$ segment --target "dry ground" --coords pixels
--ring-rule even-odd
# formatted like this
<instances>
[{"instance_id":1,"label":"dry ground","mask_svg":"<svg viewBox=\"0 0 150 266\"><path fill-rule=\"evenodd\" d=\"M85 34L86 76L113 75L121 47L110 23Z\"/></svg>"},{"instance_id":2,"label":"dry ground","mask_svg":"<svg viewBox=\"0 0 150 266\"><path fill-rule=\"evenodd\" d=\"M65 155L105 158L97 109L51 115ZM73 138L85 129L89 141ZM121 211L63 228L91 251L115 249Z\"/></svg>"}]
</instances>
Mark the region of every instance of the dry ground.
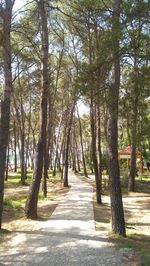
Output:
<instances>
[{"instance_id":1,"label":"dry ground","mask_svg":"<svg viewBox=\"0 0 150 266\"><path fill-rule=\"evenodd\" d=\"M115 237L110 234L111 226L110 220L111 220L109 197L106 192L103 196L103 205L97 205L94 199L94 213L96 229L101 231L105 234L107 234L110 239L116 243L116 247L130 247L134 249L137 255L135 265L139 265L150 266L150 257L149 253L150 249L150 181L141 181L137 183L137 190L143 192L128 193L130 194L125 193L123 196L127 234L127 238L123 239L119 237ZM39 210L38 215L43 219L47 219L53 212L56 207L59 203L63 196L68 192L69 188L64 188L62 182L54 182L49 188L49 192L47 200L39 200ZM6 207L4 210L3 220L4 222L4 228L11 231L17 230L22 230L27 228L31 230L39 229L38 226L38 222L30 220L25 219L24 214L24 207L25 199L20 208L19 206L18 212L22 214L20 218L16 218L17 214L15 210ZM7 197L12 195L17 198L18 195L23 195L28 192L28 187L19 187L15 189L7 189L6 192ZM80 177L92 185L94 185L93 180ZM11 238L11 234L7 234L7 237L5 234L5 242L7 246L7 240ZM0 238L1 242L4 236L1 233Z\"/></svg>"},{"instance_id":2,"label":"dry ground","mask_svg":"<svg viewBox=\"0 0 150 266\"><path fill-rule=\"evenodd\" d=\"M22 231L27 229L31 231L34 230L38 230L38 221L27 219L25 218L24 209L25 203L25 199L21 202L21 206L14 208L4 206L3 217L3 229L0 235L0 242L3 242L3 246L4 245L4 241L5 239L5 244L7 247L7 240L11 240L12 234L11 236L11 232L16 231ZM50 217L57 206L61 200L66 194L69 190L69 188L64 188L62 182L52 182L48 188L48 195L47 199L40 199L38 202L38 214L39 220L46 220ZM13 199L23 196L28 193L29 187L30 186L23 186L25 187L20 186L20 187L15 188L15 190L12 188L6 189L5 194L6 197L13 197Z\"/></svg>"},{"instance_id":3,"label":"dry ground","mask_svg":"<svg viewBox=\"0 0 150 266\"><path fill-rule=\"evenodd\" d=\"M81 177L83 180L89 183L93 186L94 194L94 199L93 203L94 209L94 214L96 230L101 231L109 237L111 242L112 241L115 243L117 248L122 247L132 248L135 252L135 258L132 265L143 266L150 266L150 179L144 180L136 180L136 190L137 192L127 193L127 183L123 181L123 200L125 216L127 237L123 238L119 236L112 235L111 230L111 220L110 199L108 195L109 194L107 182L104 182L103 187L103 194L102 198L103 204L99 206L96 202L95 191L95 184L93 176L91 174L90 178L86 178L82 176Z\"/></svg>"}]
</instances>

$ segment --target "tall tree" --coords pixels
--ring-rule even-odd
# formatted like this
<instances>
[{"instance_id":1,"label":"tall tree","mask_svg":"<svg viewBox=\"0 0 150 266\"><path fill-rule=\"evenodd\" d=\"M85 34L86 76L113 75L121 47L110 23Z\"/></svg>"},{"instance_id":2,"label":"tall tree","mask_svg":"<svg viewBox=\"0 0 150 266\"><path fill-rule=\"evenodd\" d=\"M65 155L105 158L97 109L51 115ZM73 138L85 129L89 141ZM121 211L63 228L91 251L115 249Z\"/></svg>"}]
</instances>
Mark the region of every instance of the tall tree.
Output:
<instances>
[{"instance_id":1,"label":"tall tree","mask_svg":"<svg viewBox=\"0 0 150 266\"><path fill-rule=\"evenodd\" d=\"M85 158L83 144L83 138L82 127L81 120L79 114L78 108L77 107L77 112L79 124L79 128L80 140L81 146L82 156L82 160L84 172L85 177L88 177L86 166Z\"/></svg>"},{"instance_id":2,"label":"tall tree","mask_svg":"<svg viewBox=\"0 0 150 266\"><path fill-rule=\"evenodd\" d=\"M37 210L38 196L40 185L42 174L43 166L43 162L46 146L46 138L47 116L47 108L48 86L49 86L48 79L48 37L47 18L46 9L44 0L39 0L38 2L37 0L39 14L40 18L41 28L41 40L42 44L41 49L41 93L40 114L40 122L39 137L36 149L34 168L32 180L32 182L30 186L29 194L26 202L25 211L27 217L29 218L36 219L37 217Z\"/></svg>"},{"instance_id":3,"label":"tall tree","mask_svg":"<svg viewBox=\"0 0 150 266\"><path fill-rule=\"evenodd\" d=\"M5 3L0 5L0 15L1 19L3 22L3 30L2 34L3 38L2 44L3 46L3 50L4 72L4 78L5 80L3 97L1 101L1 107L0 128L0 228L1 230L2 222L3 200L4 190L4 180L6 161L6 153L8 145L9 128L10 114L10 108L12 89L12 75L11 60L12 62L11 53L11 38L10 34L11 30L12 10L15 1L10 0L6 0Z\"/></svg>"},{"instance_id":4,"label":"tall tree","mask_svg":"<svg viewBox=\"0 0 150 266\"><path fill-rule=\"evenodd\" d=\"M125 225L123 208L121 188L120 179L120 172L118 160L118 125L117 127L118 119L118 103L120 83L120 56L119 52L120 28L120 8L121 0L113 0L113 6L112 29L112 55L113 59L112 72L112 84L110 88L109 97L109 113L108 130L107 135L108 143L109 165L110 189L111 206L112 222L112 231L121 235L125 236L126 234L125 229Z\"/></svg>"},{"instance_id":5,"label":"tall tree","mask_svg":"<svg viewBox=\"0 0 150 266\"><path fill-rule=\"evenodd\" d=\"M66 133L65 146L65 150L64 167L64 187L68 187L69 183L68 182L68 174L69 158L69 154L70 140L70 136L73 119L73 116L76 102L76 98L74 98L68 109L69 111L68 113L69 115L66 127Z\"/></svg>"}]
</instances>

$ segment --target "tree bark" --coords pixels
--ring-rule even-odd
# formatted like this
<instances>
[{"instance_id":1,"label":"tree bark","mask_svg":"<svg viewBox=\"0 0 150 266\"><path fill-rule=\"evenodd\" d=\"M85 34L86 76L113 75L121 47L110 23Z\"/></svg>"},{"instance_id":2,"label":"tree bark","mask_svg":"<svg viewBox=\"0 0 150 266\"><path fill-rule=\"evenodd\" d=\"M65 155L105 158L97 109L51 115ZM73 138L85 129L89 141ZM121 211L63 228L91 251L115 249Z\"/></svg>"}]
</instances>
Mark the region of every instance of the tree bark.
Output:
<instances>
[{"instance_id":1,"label":"tree bark","mask_svg":"<svg viewBox=\"0 0 150 266\"><path fill-rule=\"evenodd\" d=\"M55 156L54 164L53 175L54 177L56 174L56 170L58 163L59 157L58 159L59 155L59 151L58 153L60 138L61 132L62 118L63 117L61 117L58 129L58 135L56 141Z\"/></svg>"},{"instance_id":2,"label":"tree bark","mask_svg":"<svg viewBox=\"0 0 150 266\"><path fill-rule=\"evenodd\" d=\"M82 127L80 118L78 109L77 108L77 112L79 124L80 139L81 146L82 156L82 160L84 172L85 177L88 177L86 166L85 158L84 154L83 141Z\"/></svg>"},{"instance_id":3,"label":"tree bark","mask_svg":"<svg viewBox=\"0 0 150 266\"><path fill-rule=\"evenodd\" d=\"M128 191L133 192L135 191L135 184L136 166L136 157L137 139L137 128L138 110L138 105L139 91L138 78L139 70L138 70L136 57L135 55L134 70L134 75L135 81L133 95L134 95L133 110L132 109L133 115L133 119L131 127L131 144L132 148L131 157L130 169L128 187Z\"/></svg>"},{"instance_id":4,"label":"tree bark","mask_svg":"<svg viewBox=\"0 0 150 266\"><path fill-rule=\"evenodd\" d=\"M120 61L119 48L120 26L119 20L120 14L120 0L113 0L113 7L112 30L112 46L113 56L112 79L112 85L110 89L109 100L109 112L108 129L107 136L108 144L109 166L110 188L111 207L112 223L112 231L117 234L124 236L126 235L125 228L124 214L123 209L122 196L120 180L120 172L118 158L118 124L117 126L118 120L118 103L120 83Z\"/></svg>"},{"instance_id":5,"label":"tree bark","mask_svg":"<svg viewBox=\"0 0 150 266\"><path fill-rule=\"evenodd\" d=\"M25 210L26 215L28 218L35 219L37 218L37 210L38 196L40 185L42 175L44 154L46 147L46 138L47 116L47 107L48 85L48 35L47 20L47 16L43 0L38 1L38 8L40 16L41 24L41 37L42 41L41 54L42 59L41 60L41 93L40 114L40 128L39 137L37 145L36 152L32 182L30 186L29 193L26 203Z\"/></svg>"},{"instance_id":6,"label":"tree bark","mask_svg":"<svg viewBox=\"0 0 150 266\"><path fill-rule=\"evenodd\" d=\"M79 156L78 147L77 139L75 137L75 150L76 154L77 166L77 172L80 172L81 171L80 164Z\"/></svg>"},{"instance_id":7,"label":"tree bark","mask_svg":"<svg viewBox=\"0 0 150 266\"><path fill-rule=\"evenodd\" d=\"M3 97L1 101L1 108L0 129L0 228L1 230L2 222L3 201L4 189L5 166L6 164L6 155L8 144L9 129L10 113L10 108L12 89L12 80L11 59L11 39L10 34L11 26L12 10L14 2L15 1L7 0L5 1L5 5L6 5L3 11L3 48L4 70L4 76L5 80L4 91Z\"/></svg>"},{"instance_id":8,"label":"tree bark","mask_svg":"<svg viewBox=\"0 0 150 266\"><path fill-rule=\"evenodd\" d=\"M69 152L70 136L71 128L72 124L73 116L75 105L75 101L74 99L73 106L71 106L70 115L69 121L66 132L66 136L65 149L65 155L64 170L64 177L63 175L64 183L64 187L68 187L69 183L68 185L68 167L69 163L68 162Z\"/></svg>"},{"instance_id":9,"label":"tree bark","mask_svg":"<svg viewBox=\"0 0 150 266\"><path fill-rule=\"evenodd\" d=\"M8 179L9 165L9 157L10 149L9 144L8 142L7 153L6 166L5 177L5 181L9 180Z\"/></svg>"},{"instance_id":10,"label":"tree bark","mask_svg":"<svg viewBox=\"0 0 150 266\"><path fill-rule=\"evenodd\" d=\"M52 141L52 131L53 115L52 116L53 112L52 110L53 108L51 101L51 96L49 91L48 94L48 115L47 128L47 132L46 145L44 153L44 167L43 172L42 185L43 195L45 199L47 196L47 187L48 171L50 163L50 156L49 151L51 147Z\"/></svg>"},{"instance_id":11,"label":"tree bark","mask_svg":"<svg viewBox=\"0 0 150 266\"><path fill-rule=\"evenodd\" d=\"M91 76L90 89L90 115L91 133L91 148L93 165L95 177L96 189L96 195L97 203L100 204L101 202L100 181L99 178L99 173L97 156L97 152L96 137L97 137L96 130L96 112L94 88L93 89L94 79L93 72L91 72ZM90 18L90 13L89 11L88 22L87 20L88 32L88 37L89 61L89 65L92 66L92 61L94 60L93 55L93 50L91 28L90 22L91 16Z\"/></svg>"},{"instance_id":12,"label":"tree bark","mask_svg":"<svg viewBox=\"0 0 150 266\"><path fill-rule=\"evenodd\" d=\"M14 133L14 171L17 172L17 143L16 128L16 123L14 119L14 125L13 129Z\"/></svg>"},{"instance_id":13,"label":"tree bark","mask_svg":"<svg viewBox=\"0 0 150 266\"><path fill-rule=\"evenodd\" d=\"M25 166L25 114L23 106L23 102L22 95L20 96L19 105L16 98L15 99L15 95L13 95L14 109L15 107L16 116L16 120L18 123L19 132L21 145L20 146L20 158L21 176L21 184L24 185L25 185L25 171L26 173ZM20 91L21 89L20 79L19 72L19 62L18 65L18 84ZM18 104L20 107L20 112L18 106Z\"/></svg>"},{"instance_id":14,"label":"tree bark","mask_svg":"<svg viewBox=\"0 0 150 266\"><path fill-rule=\"evenodd\" d=\"M98 118L97 116L98 122L98 129L97 127L98 133L97 132L98 138L98 156L99 162L98 160L99 175L100 190L100 194L102 194L102 158L101 143L101 117L100 110L100 106L98 106L97 109L98 109L97 114ZM102 205L102 197L100 197L101 202L100 202Z\"/></svg>"},{"instance_id":15,"label":"tree bark","mask_svg":"<svg viewBox=\"0 0 150 266\"><path fill-rule=\"evenodd\" d=\"M92 93L91 94L91 104L90 111L91 127L92 144L92 156L94 171L95 176L96 190L96 195L97 203L100 204L101 204L101 190L100 183L99 172L98 165L97 154L96 139L96 119L95 106Z\"/></svg>"}]
</instances>

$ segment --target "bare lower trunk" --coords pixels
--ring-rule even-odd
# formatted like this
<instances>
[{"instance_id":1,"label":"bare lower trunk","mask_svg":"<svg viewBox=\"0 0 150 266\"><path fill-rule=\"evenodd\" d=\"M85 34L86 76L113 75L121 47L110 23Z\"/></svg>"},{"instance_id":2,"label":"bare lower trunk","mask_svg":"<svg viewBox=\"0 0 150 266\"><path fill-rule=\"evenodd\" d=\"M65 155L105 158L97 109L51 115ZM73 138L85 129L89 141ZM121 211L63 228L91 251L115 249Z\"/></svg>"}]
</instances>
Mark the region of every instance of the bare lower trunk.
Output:
<instances>
[{"instance_id":1,"label":"bare lower trunk","mask_svg":"<svg viewBox=\"0 0 150 266\"><path fill-rule=\"evenodd\" d=\"M136 105L134 111L134 119L132 127L131 141L132 147L131 155L130 172L129 176L128 191L130 191L134 192L135 188L135 184L136 168L136 150L137 140L136 142L137 135L136 137L137 133L136 131L137 131L136 127L137 123L137 105L135 104Z\"/></svg>"},{"instance_id":2,"label":"bare lower trunk","mask_svg":"<svg viewBox=\"0 0 150 266\"><path fill-rule=\"evenodd\" d=\"M9 166L9 154L10 150L9 145L8 143L7 154L6 165L5 178L6 182L8 180L8 176Z\"/></svg>"},{"instance_id":3,"label":"bare lower trunk","mask_svg":"<svg viewBox=\"0 0 150 266\"><path fill-rule=\"evenodd\" d=\"M25 136L22 132L21 139L21 184L24 185L25 185L25 171L26 173L25 168Z\"/></svg>"},{"instance_id":4,"label":"bare lower trunk","mask_svg":"<svg viewBox=\"0 0 150 266\"><path fill-rule=\"evenodd\" d=\"M91 96L91 111L90 109L91 115L91 127L92 143L92 156L94 171L95 176L96 190L96 195L97 203L100 204L101 204L101 191L99 175L98 163L97 156L96 139L96 122L95 120L96 116L95 111L95 107L93 101L93 96Z\"/></svg>"},{"instance_id":5,"label":"bare lower trunk","mask_svg":"<svg viewBox=\"0 0 150 266\"><path fill-rule=\"evenodd\" d=\"M97 111L98 119L98 157L99 161L98 162L99 174L100 190L100 194L102 194L102 158L101 143L101 119L100 114L101 116L100 112L100 108L98 105L98 113ZM101 201L100 203L102 203L102 196L101 199L100 197Z\"/></svg>"},{"instance_id":6,"label":"bare lower trunk","mask_svg":"<svg viewBox=\"0 0 150 266\"><path fill-rule=\"evenodd\" d=\"M128 191L130 191L134 192L135 188L135 183L136 167L136 147L134 146L132 146L131 159L130 169L129 180L128 187Z\"/></svg>"},{"instance_id":7,"label":"bare lower trunk","mask_svg":"<svg viewBox=\"0 0 150 266\"><path fill-rule=\"evenodd\" d=\"M25 209L26 216L29 218L36 219L37 217L37 208L38 196L40 185L42 175L43 163L44 154L46 147L46 138L47 116L47 107L48 85L48 36L47 21L47 17L45 8L43 0L38 1L38 7L40 15L41 22L41 26L42 48L42 53L41 51L42 58L41 62L42 70L41 85L42 91L41 96L40 117L40 133L36 151L36 155L33 174L32 181L30 188L29 193L26 204Z\"/></svg>"},{"instance_id":8,"label":"bare lower trunk","mask_svg":"<svg viewBox=\"0 0 150 266\"><path fill-rule=\"evenodd\" d=\"M83 141L82 127L80 118L79 113L78 111L78 117L79 125L80 139L81 146L82 156L82 161L84 170L84 174L87 178L88 176L86 166L85 158L84 154Z\"/></svg>"},{"instance_id":9,"label":"bare lower trunk","mask_svg":"<svg viewBox=\"0 0 150 266\"><path fill-rule=\"evenodd\" d=\"M110 188L111 207L112 223L112 230L115 234L119 234L123 236L126 236L125 227L124 214L123 209L122 196L120 180L120 172L118 158L118 124L117 126L118 120L118 100L119 96L120 78L120 67L119 44L119 32L120 28L119 21L120 0L113 0L113 9L114 7L113 16L112 32L113 34L113 56L112 79L112 87L110 88L109 101L109 116L108 127L107 138L108 142L109 166Z\"/></svg>"},{"instance_id":10,"label":"bare lower trunk","mask_svg":"<svg viewBox=\"0 0 150 266\"><path fill-rule=\"evenodd\" d=\"M130 191L134 192L135 188L135 184L136 168L136 157L137 139L137 129L138 111L138 104L139 92L141 88L139 88L138 79L139 79L138 74L139 76L139 71L137 65L137 61L135 57L134 68L135 81L133 95L134 93L133 107L131 108L133 108L132 112L133 112L132 122L131 129L131 147L132 145L131 159L130 170L128 187L128 191Z\"/></svg>"},{"instance_id":11,"label":"bare lower trunk","mask_svg":"<svg viewBox=\"0 0 150 266\"><path fill-rule=\"evenodd\" d=\"M69 148L69 143L70 139L69 141L70 136L68 133L67 137L65 150L65 154L64 169L64 174L63 172L64 176L63 175L64 182L64 187L68 187L68 162Z\"/></svg>"},{"instance_id":12,"label":"bare lower trunk","mask_svg":"<svg viewBox=\"0 0 150 266\"><path fill-rule=\"evenodd\" d=\"M16 123L14 120L14 171L17 172L17 142L16 129Z\"/></svg>"},{"instance_id":13,"label":"bare lower trunk","mask_svg":"<svg viewBox=\"0 0 150 266\"><path fill-rule=\"evenodd\" d=\"M4 66L5 85L3 97L1 100L1 108L0 129L0 228L1 230L2 222L3 201L4 189L4 178L5 174L6 158L6 153L8 145L9 128L10 114L10 107L12 88L12 82L11 61L11 42L10 38L11 22L12 10L13 4L11 0L6 0L5 2L6 6L4 10L3 11L3 21L4 19L3 28L3 36Z\"/></svg>"},{"instance_id":14,"label":"bare lower trunk","mask_svg":"<svg viewBox=\"0 0 150 266\"><path fill-rule=\"evenodd\" d=\"M68 187L69 183L68 185L68 174L69 158L69 149L70 139L70 135L72 123L74 110L75 104L75 102L74 102L72 107L71 108L70 117L68 125L66 132L67 132L66 136L65 149L65 155L64 170L64 174L63 178L64 176L63 180L64 178L64 187Z\"/></svg>"},{"instance_id":15,"label":"bare lower trunk","mask_svg":"<svg viewBox=\"0 0 150 266\"><path fill-rule=\"evenodd\" d=\"M48 149L47 144L46 147L44 157L44 167L43 172L42 185L43 197L46 198L47 196L47 184L48 174L49 160L48 153L49 153L47 149Z\"/></svg>"},{"instance_id":16,"label":"bare lower trunk","mask_svg":"<svg viewBox=\"0 0 150 266\"><path fill-rule=\"evenodd\" d=\"M52 141L52 125L53 121L52 116L52 109L51 96L49 91L48 96L48 114L47 131L47 135L46 146L44 156L44 167L43 174L42 185L43 195L46 199L47 195L47 185L48 173L50 162L50 158L49 151L51 147Z\"/></svg>"}]
</instances>

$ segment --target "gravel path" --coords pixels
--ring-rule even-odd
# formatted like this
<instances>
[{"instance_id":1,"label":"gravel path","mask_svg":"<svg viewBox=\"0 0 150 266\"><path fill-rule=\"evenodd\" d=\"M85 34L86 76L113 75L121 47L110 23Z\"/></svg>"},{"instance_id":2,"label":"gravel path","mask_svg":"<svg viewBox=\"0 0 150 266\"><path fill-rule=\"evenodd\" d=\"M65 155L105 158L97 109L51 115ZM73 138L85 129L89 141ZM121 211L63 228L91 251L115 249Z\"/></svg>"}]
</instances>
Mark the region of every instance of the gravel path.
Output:
<instances>
[{"instance_id":1,"label":"gravel path","mask_svg":"<svg viewBox=\"0 0 150 266\"><path fill-rule=\"evenodd\" d=\"M69 180L71 188L66 197L61 202L48 221L39 221L40 230L32 231L16 232L13 240L7 248L0 247L0 265L23 266L93 266L97 265L102 266L132 266L131 262L129 262L132 256L130 249L120 249L118 250L114 248L107 237L100 232L96 232L93 214L92 193L92 187L88 184L82 181L70 171L69 174Z\"/></svg>"}]
</instances>

